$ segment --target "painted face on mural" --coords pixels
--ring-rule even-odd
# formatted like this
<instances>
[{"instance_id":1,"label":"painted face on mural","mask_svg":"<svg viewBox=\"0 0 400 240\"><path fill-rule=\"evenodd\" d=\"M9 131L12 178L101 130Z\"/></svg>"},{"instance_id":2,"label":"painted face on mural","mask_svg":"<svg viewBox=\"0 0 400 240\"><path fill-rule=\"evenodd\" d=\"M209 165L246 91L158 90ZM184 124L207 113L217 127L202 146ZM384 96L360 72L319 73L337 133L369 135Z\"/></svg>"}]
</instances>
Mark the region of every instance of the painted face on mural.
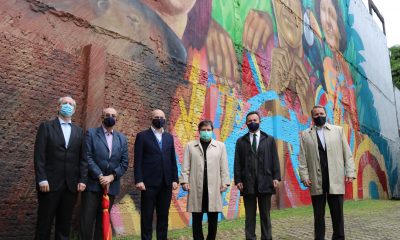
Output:
<instances>
[{"instance_id":1,"label":"painted face on mural","mask_svg":"<svg viewBox=\"0 0 400 240\"><path fill-rule=\"evenodd\" d=\"M301 42L302 29L301 20L302 15L301 2L298 0L275 0L274 5L277 23L279 28L278 32L280 33L288 45L292 48L296 48L300 46ZM290 11L293 10L293 13Z\"/></svg>"},{"instance_id":2,"label":"painted face on mural","mask_svg":"<svg viewBox=\"0 0 400 240\"><path fill-rule=\"evenodd\" d=\"M143 0L141 1L151 6L155 7L158 12L162 12L167 14L170 15L174 15L187 14L192 8L196 2L196 0L184 0L186 1L178 0Z\"/></svg>"},{"instance_id":3,"label":"painted face on mural","mask_svg":"<svg viewBox=\"0 0 400 240\"><path fill-rule=\"evenodd\" d=\"M340 35L337 20L337 13L335 8L332 2L332 0L321 0L320 5L320 12L322 28L324 32L327 43L332 47L338 49L339 47Z\"/></svg>"}]
</instances>

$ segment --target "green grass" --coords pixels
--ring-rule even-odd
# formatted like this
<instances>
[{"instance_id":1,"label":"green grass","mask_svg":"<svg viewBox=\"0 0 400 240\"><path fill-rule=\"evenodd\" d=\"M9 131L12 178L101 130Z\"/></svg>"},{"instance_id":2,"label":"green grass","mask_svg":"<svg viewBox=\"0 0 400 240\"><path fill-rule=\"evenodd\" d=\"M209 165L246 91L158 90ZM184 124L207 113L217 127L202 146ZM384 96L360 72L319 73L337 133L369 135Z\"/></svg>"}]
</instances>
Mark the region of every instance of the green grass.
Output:
<instances>
[{"instance_id":1,"label":"green grass","mask_svg":"<svg viewBox=\"0 0 400 240\"><path fill-rule=\"evenodd\" d=\"M354 216L374 214L372 212L379 212L389 208L396 206L400 207L400 201L380 200L360 200L358 201L346 201L344 204L344 209L345 215L356 215ZM312 218L313 214L312 206L307 206L305 207L291 208L276 210L271 211L271 219L278 220L288 218L296 219L299 218ZM218 227L218 231L227 231L240 228L244 228L244 218L239 218L232 220L226 220L219 222ZM187 227L182 229L174 230L169 231L168 238L175 239L184 236L191 236L192 234L191 227ZM112 239L119 240L125 240L140 239L140 236L130 236L128 237L115 237ZM204 228L206 232L207 227L205 223ZM327 214L329 214L328 205L327 207ZM155 234L153 238L155 239ZM256 219L259 221L259 218Z\"/></svg>"}]
</instances>

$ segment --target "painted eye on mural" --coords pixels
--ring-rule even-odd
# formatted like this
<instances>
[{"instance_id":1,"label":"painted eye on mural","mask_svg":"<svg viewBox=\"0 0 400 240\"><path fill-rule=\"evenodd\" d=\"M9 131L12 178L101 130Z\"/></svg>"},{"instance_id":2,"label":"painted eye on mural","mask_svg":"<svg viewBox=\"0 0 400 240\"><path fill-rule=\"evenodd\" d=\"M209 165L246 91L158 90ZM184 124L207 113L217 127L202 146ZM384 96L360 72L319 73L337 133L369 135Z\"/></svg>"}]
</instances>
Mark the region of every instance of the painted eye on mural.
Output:
<instances>
[{"instance_id":1,"label":"painted eye on mural","mask_svg":"<svg viewBox=\"0 0 400 240\"><path fill-rule=\"evenodd\" d=\"M307 10L304 14L303 18L304 22L303 28L304 36L306 41L309 46L312 46L314 42L314 34L311 28L309 15Z\"/></svg>"}]
</instances>

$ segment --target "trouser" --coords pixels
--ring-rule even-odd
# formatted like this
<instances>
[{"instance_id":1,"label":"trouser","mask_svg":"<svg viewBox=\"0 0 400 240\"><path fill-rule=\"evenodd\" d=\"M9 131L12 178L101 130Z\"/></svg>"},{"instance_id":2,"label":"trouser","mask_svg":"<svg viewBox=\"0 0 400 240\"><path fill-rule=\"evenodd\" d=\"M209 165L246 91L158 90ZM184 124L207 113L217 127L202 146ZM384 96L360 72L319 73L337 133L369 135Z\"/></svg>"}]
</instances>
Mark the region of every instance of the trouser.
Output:
<instances>
[{"instance_id":1,"label":"trouser","mask_svg":"<svg viewBox=\"0 0 400 240\"><path fill-rule=\"evenodd\" d=\"M38 240L46 240L50 239L51 229L54 218L55 218L55 240L65 240L69 239L70 230L72 217L73 212L76 201L77 194L70 191L65 183L62 188L58 191L46 192L38 192L38 214L37 219L35 239Z\"/></svg>"},{"instance_id":2,"label":"trouser","mask_svg":"<svg viewBox=\"0 0 400 240\"><path fill-rule=\"evenodd\" d=\"M343 195L339 194L340 195L334 194L325 194L320 195L312 196L312 202L314 214L314 231L315 239L321 240L325 238L325 211L326 201L328 201L329 208L331 216L333 231L332 239L345 239L344 230L344 226L343 203Z\"/></svg>"},{"instance_id":3,"label":"trouser","mask_svg":"<svg viewBox=\"0 0 400 240\"><path fill-rule=\"evenodd\" d=\"M204 237L202 227L203 212L193 212L192 215L192 221L193 239L196 240L204 240ZM208 222L208 234L206 239L209 240L214 240L216 239L218 220L218 212L207 212Z\"/></svg>"},{"instance_id":4,"label":"trouser","mask_svg":"<svg viewBox=\"0 0 400 240\"><path fill-rule=\"evenodd\" d=\"M80 220L80 240L93 240L91 239L98 240L103 239L102 232L103 227L102 216L103 209L102 208L102 200L103 192L94 192L86 191L82 193L81 203ZM110 203L109 208L109 214L114 202L115 196L109 194L109 199ZM94 227L94 232L92 231Z\"/></svg>"},{"instance_id":5,"label":"trouser","mask_svg":"<svg viewBox=\"0 0 400 240\"><path fill-rule=\"evenodd\" d=\"M257 201L260 215L261 229L261 239L272 239L271 221L270 217L271 199L271 194L263 194L257 193L259 194L247 194L243 196L244 203L245 209L245 235L246 239L252 240L256 239L255 229L256 225L256 219Z\"/></svg>"},{"instance_id":6,"label":"trouser","mask_svg":"<svg viewBox=\"0 0 400 240\"><path fill-rule=\"evenodd\" d=\"M156 211L157 222L156 229L156 235L158 240L167 240L168 222L168 217L169 211L172 195L172 186L168 187L164 185L160 186L154 187L146 187L146 191L141 191L141 240L152 240L152 231L153 215L155 209Z\"/></svg>"}]
</instances>

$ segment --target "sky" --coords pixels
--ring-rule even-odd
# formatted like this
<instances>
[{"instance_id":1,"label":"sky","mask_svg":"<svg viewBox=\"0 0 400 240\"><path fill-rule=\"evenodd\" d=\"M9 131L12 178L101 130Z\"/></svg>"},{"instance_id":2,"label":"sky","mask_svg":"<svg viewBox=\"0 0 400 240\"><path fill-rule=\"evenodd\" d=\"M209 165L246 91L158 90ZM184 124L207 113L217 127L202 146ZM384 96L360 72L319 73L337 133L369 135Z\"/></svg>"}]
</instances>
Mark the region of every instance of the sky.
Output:
<instances>
[{"instance_id":1,"label":"sky","mask_svg":"<svg viewBox=\"0 0 400 240\"><path fill-rule=\"evenodd\" d=\"M399 27L400 21L400 0L373 0L379 11L384 18L385 22L386 36L387 40L387 44L389 48L395 45L400 45L400 25ZM379 19L374 14L374 18L382 29L382 25ZM362 0L367 7L368 9L368 0Z\"/></svg>"}]
</instances>

